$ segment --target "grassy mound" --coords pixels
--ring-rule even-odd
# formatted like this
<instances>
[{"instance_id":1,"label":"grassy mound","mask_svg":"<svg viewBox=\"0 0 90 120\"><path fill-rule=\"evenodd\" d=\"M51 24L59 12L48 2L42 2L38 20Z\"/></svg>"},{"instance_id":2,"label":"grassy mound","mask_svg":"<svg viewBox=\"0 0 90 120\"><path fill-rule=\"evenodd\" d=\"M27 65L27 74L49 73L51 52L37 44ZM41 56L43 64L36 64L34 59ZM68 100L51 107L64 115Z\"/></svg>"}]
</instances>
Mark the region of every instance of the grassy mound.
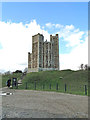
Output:
<instances>
[{"instance_id":1,"label":"grassy mound","mask_svg":"<svg viewBox=\"0 0 90 120\"><path fill-rule=\"evenodd\" d=\"M28 73L24 78L22 82L22 85L18 87L20 88L18 89L30 89L45 90L56 91L57 87L57 83L58 85L58 91L63 92L65 92L65 83L66 85L66 92L71 93L80 94L84 94L85 92L84 88L86 84L87 86L88 84L88 71L80 70L76 71L68 70L64 70L60 71L44 71L33 73Z\"/></svg>"}]
</instances>

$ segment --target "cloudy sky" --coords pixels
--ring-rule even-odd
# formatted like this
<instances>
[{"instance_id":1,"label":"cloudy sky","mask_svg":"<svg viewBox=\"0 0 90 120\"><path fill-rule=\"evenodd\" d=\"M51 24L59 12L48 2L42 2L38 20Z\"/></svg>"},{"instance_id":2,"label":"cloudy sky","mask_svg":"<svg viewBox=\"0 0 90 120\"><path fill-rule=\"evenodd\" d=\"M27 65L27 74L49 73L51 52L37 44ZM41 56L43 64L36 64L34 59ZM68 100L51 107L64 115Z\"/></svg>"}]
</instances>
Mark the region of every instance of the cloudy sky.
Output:
<instances>
[{"instance_id":1,"label":"cloudy sky","mask_svg":"<svg viewBox=\"0 0 90 120\"><path fill-rule=\"evenodd\" d=\"M59 35L59 47L60 65L60 69L70 69L75 70L79 69L80 64L87 64L88 62L88 2L78 2L72 3L68 2L50 3L39 3L41 2L35 3L27 2L21 3L23 2L13 3L8 2L6 3L2 2L2 20L0 20L0 72L4 72L10 70L10 71L14 71L18 69L23 71L25 67L26 68L28 64L28 52L32 52L32 35L39 33L43 34L45 37L45 41L47 38L48 42L49 40L50 33L54 35L58 33Z\"/></svg>"}]
</instances>

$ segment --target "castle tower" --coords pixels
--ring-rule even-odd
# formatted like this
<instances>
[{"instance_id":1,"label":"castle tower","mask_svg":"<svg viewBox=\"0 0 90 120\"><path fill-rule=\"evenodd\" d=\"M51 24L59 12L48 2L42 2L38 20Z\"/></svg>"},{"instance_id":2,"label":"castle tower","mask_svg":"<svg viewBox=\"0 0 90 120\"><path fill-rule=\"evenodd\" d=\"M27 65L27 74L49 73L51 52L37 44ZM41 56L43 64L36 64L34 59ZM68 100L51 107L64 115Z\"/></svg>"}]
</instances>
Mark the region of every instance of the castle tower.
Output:
<instances>
[{"instance_id":1,"label":"castle tower","mask_svg":"<svg viewBox=\"0 0 90 120\"><path fill-rule=\"evenodd\" d=\"M51 43L49 42L47 42L47 39L44 43L43 50L44 54L43 59L44 57L43 62L44 60L43 67L44 68L51 68Z\"/></svg>"},{"instance_id":2,"label":"castle tower","mask_svg":"<svg viewBox=\"0 0 90 120\"><path fill-rule=\"evenodd\" d=\"M32 65L31 60L32 60L31 55L30 51L29 53L28 51L28 68L29 68L33 67L30 65Z\"/></svg>"},{"instance_id":3,"label":"castle tower","mask_svg":"<svg viewBox=\"0 0 90 120\"><path fill-rule=\"evenodd\" d=\"M51 49L51 67L53 68L57 68L58 71L59 69L59 37L57 33L56 36L54 36L50 35Z\"/></svg>"},{"instance_id":4,"label":"castle tower","mask_svg":"<svg viewBox=\"0 0 90 120\"><path fill-rule=\"evenodd\" d=\"M38 72L38 69L43 67L43 48L44 36L43 35L38 33L37 35L32 36L32 54L29 54L28 56L29 58L28 59L30 62L28 62L28 68L29 66L28 73L29 71L32 72ZM31 66L30 64L31 63Z\"/></svg>"},{"instance_id":5,"label":"castle tower","mask_svg":"<svg viewBox=\"0 0 90 120\"><path fill-rule=\"evenodd\" d=\"M38 33L37 35L32 36L32 53L28 53L28 72L36 72L40 71L53 70L59 70L59 37L57 33L55 36L50 35L50 42L47 42L47 39L44 43L44 36L42 34Z\"/></svg>"}]
</instances>

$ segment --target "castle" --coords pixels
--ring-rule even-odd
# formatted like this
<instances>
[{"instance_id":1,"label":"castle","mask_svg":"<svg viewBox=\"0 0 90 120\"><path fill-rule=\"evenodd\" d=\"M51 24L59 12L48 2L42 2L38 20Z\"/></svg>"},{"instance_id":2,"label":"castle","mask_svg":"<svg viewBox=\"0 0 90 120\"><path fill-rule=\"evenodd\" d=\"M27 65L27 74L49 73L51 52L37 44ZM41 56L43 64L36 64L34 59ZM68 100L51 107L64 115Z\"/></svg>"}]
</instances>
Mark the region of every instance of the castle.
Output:
<instances>
[{"instance_id":1,"label":"castle","mask_svg":"<svg viewBox=\"0 0 90 120\"><path fill-rule=\"evenodd\" d=\"M57 33L55 36L50 35L50 42L47 41L47 39L44 43L44 36L41 34L39 33L33 36L32 37L32 53L28 52L28 72L36 72L40 71L53 70L59 70L59 37Z\"/></svg>"}]
</instances>

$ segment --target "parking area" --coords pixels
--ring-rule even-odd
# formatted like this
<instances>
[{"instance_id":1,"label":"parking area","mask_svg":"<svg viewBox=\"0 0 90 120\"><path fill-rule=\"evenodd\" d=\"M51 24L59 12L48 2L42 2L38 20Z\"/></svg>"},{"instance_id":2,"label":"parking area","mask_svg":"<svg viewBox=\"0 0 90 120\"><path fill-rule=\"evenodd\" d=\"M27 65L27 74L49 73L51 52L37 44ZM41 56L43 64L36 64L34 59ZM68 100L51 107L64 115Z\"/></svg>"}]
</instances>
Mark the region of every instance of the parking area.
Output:
<instances>
[{"instance_id":1,"label":"parking area","mask_svg":"<svg viewBox=\"0 0 90 120\"><path fill-rule=\"evenodd\" d=\"M27 90L17 90L5 88L4 87L2 91L5 92L3 93L7 92L12 94L4 95L2 97L2 114L3 118L88 118L88 97L86 96L75 95L62 93L54 92L41 91Z\"/></svg>"}]
</instances>

